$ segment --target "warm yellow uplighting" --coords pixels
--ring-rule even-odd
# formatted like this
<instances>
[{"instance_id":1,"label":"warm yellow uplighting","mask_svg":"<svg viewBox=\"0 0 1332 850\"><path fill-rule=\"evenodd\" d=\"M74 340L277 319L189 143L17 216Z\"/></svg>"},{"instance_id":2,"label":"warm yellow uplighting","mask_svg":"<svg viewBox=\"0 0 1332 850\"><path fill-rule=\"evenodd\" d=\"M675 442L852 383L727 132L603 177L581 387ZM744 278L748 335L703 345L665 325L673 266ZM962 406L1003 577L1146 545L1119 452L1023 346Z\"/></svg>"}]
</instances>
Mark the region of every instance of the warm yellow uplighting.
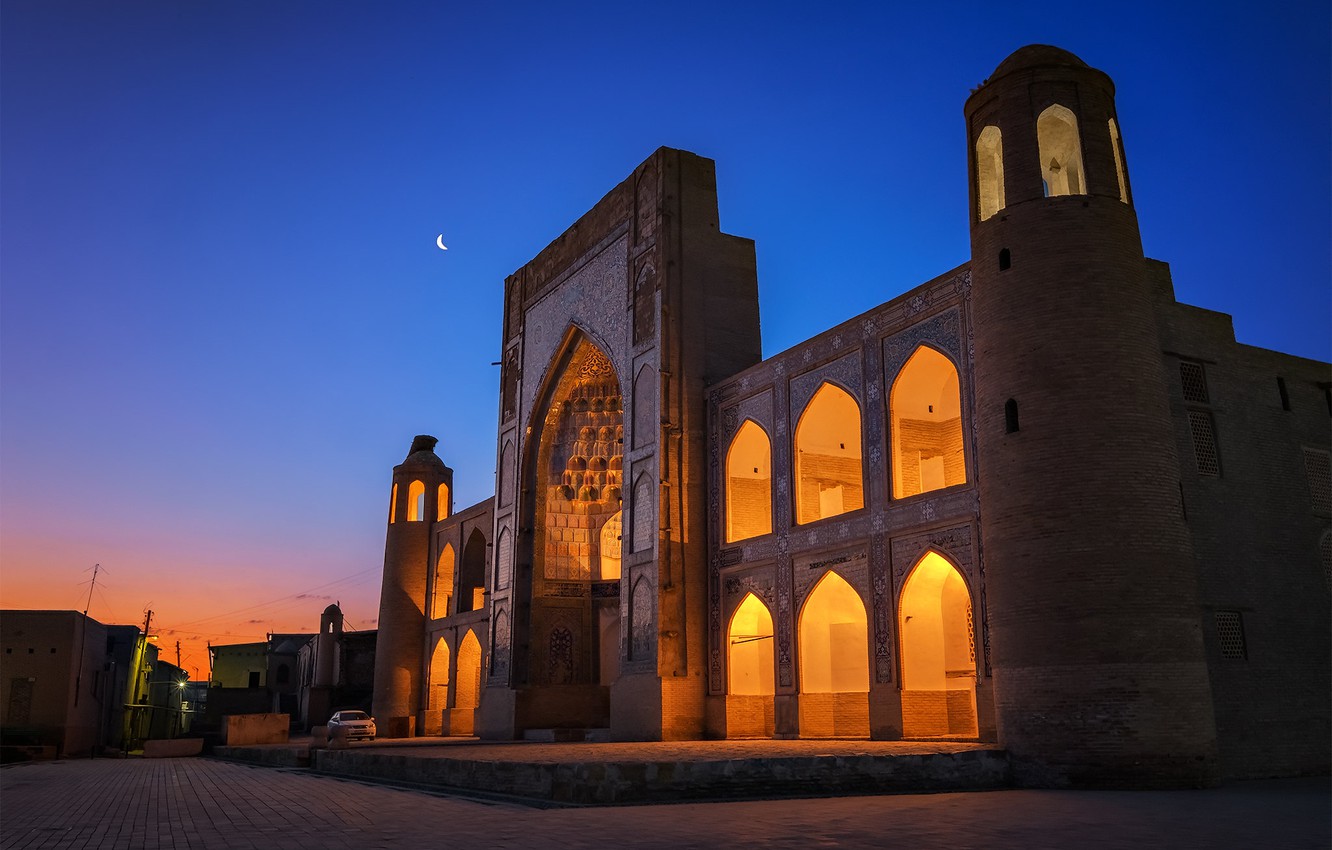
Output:
<instances>
[{"instance_id":1,"label":"warm yellow uplighting","mask_svg":"<svg viewBox=\"0 0 1332 850\"><path fill-rule=\"evenodd\" d=\"M860 509L864 506L860 409L854 398L843 389L824 382L816 392L804 410L795 431L796 520L802 524Z\"/></svg>"},{"instance_id":2,"label":"warm yellow uplighting","mask_svg":"<svg viewBox=\"0 0 1332 850\"><path fill-rule=\"evenodd\" d=\"M449 679L450 650L445 640L440 637L431 658L429 676L428 706L430 711L441 711L447 707Z\"/></svg>"},{"instance_id":3,"label":"warm yellow uplighting","mask_svg":"<svg viewBox=\"0 0 1332 850\"><path fill-rule=\"evenodd\" d=\"M408 522L424 521L424 506L425 492L424 483L419 480L413 480L409 486L408 497Z\"/></svg>"},{"instance_id":4,"label":"warm yellow uplighting","mask_svg":"<svg viewBox=\"0 0 1332 850\"><path fill-rule=\"evenodd\" d=\"M836 572L828 571L806 601L800 616L799 631L800 689L802 693L869 691L868 635L866 610L859 594Z\"/></svg>"},{"instance_id":5,"label":"warm yellow uplighting","mask_svg":"<svg viewBox=\"0 0 1332 850\"><path fill-rule=\"evenodd\" d=\"M1005 196L1001 133L998 127L991 125L984 128L977 139L976 151L977 196L979 208L979 218L983 221L991 217L1005 206Z\"/></svg>"},{"instance_id":6,"label":"warm yellow uplighting","mask_svg":"<svg viewBox=\"0 0 1332 850\"><path fill-rule=\"evenodd\" d=\"M434 589L434 599L431 616L435 618L442 618L449 615L454 583L456 558L455 551L451 544L446 544L437 561Z\"/></svg>"},{"instance_id":7,"label":"warm yellow uplighting","mask_svg":"<svg viewBox=\"0 0 1332 850\"><path fill-rule=\"evenodd\" d=\"M763 429L751 420L745 420L733 439L727 454L725 499L727 542L733 542L770 533L772 529L771 443Z\"/></svg>"},{"instance_id":8,"label":"warm yellow uplighting","mask_svg":"<svg viewBox=\"0 0 1332 850\"><path fill-rule=\"evenodd\" d=\"M768 609L753 593L746 595L732 617L728 634L729 693L736 695L774 695L773 621Z\"/></svg>"},{"instance_id":9,"label":"warm yellow uplighting","mask_svg":"<svg viewBox=\"0 0 1332 850\"><path fill-rule=\"evenodd\" d=\"M600 562L599 575L600 580L620 579L621 575L622 553L622 536L623 528L622 523L623 511L618 511L605 521L599 535L599 558Z\"/></svg>"},{"instance_id":10,"label":"warm yellow uplighting","mask_svg":"<svg viewBox=\"0 0 1332 850\"><path fill-rule=\"evenodd\" d=\"M614 569L614 565L598 565L601 532L609 517L621 511L624 494L624 403L614 365L596 346L581 338L559 373L555 386L549 390L549 406L542 425L537 463L535 568L547 579L588 581L605 575L603 569Z\"/></svg>"},{"instance_id":11,"label":"warm yellow uplighting","mask_svg":"<svg viewBox=\"0 0 1332 850\"><path fill-rule=\"evenodd\" d=\"M928 552L915 566L904 585L899 608L899 629L901 644L904 733L910 736L976 735L976 721L974 691L976 670L971 599L965 582L951 563L936 552Z\"/></svg>"},{"instance_id":12,"label":"warm yellow uplighting","mask_svg":"<svg viewBox=\"0 0 1332 850\"><path fill-rule=\"evenodd\" d=\"M893 497L902 498L963 483L967 481L963 442L958 371L949 359L929 346L920 346L906 363L894 382L890 395L890 408L893 461Z\"/></svg>"},{"instance_id":13,"label":"warm yellow uplighting","mask_svg":"<svg viewBox=\"0 0 1332 850\"><path fill-rule=\"evenodd\" d=\"M836 573L829 571L818 583L803 606L798 625L798 651L800 678L799 729L803 737L864 736L869 734L868 698L869 684L869 655L867 617L862 599L852 586Z\"/></svg>"},{"instance_id":14,"label":"warm yellow uplighting","mask_svg":"<svg viewBox=\"0 0 1332 850\"><path fill-rule=\"evenodd\" d=\"M479 706L481 670L481 647L474 633L470 629L463 639L458 651L455 708L460 709L475 709Z\"/></svg>"},{"instance_id":15,"label":"warm yellow uplighting","mask_svg":"<svg viewBox=\"0 0 1332 850\"><path fill-rule=\"evenodd\" d=\"M396 520L397 497L398 491L398 486L395 482L392 486L390 508L390 515L389 520L390 524L394 524Z\"/></svg>"},{"instance_id":16,"label":"warm yellow uplighting","mask_svg":"<svg viewBox=\"0 0 1332 850\"><path fill-rule=\"evenodd\" d=\"M1053 104L1043 111L1038 118L1037 127L1040 164L1047 197L1086 194L1086 188L1079 134L1076 115L1064 106Z\"/></svg>"},{"instance_id":17,"label":"warm yellow uplighting","mask_svg":"<svg viewBox=\"0 0 1332 850\"><path fill-rule=\"evenodd\" d=\"M437 498L437 520L442 520L447 518L450 514L450 493L448 485L445 482L438 485Z\"/></svg>"}]
</instances>

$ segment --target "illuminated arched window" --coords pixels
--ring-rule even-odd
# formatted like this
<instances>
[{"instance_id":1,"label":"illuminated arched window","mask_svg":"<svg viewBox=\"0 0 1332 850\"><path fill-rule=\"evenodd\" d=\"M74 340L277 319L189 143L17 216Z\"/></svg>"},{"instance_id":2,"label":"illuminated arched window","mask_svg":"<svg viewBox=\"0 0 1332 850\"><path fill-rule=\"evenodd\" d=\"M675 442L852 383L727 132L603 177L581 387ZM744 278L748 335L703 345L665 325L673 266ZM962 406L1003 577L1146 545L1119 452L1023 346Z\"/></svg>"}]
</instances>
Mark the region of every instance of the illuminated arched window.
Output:
<instances>
[{"instance_id":1,"label":"illuminated arched window","mask_svg":"<svg viewBox=\"0 0 1332 850\"><path fill-rule=\"evenodd\" d=\"M751 420L745 420L733 439L726 458L726 542L733 542L771 533L772 527L771 444L764 430Z\"/></svg>"},{"instance_id":2,"label":"illuminated arched window","mask_svg":"<svg viewBox=\"0 0 1332 850\"><path fill-rule=\"evenodd\" d=\"M450 603L453 591L456 558L454 549L451 544L446 544L441 552L437 562L434 589L434 598L431 614L432 618L442 618L448 616L450 612Z\"/></svg>"},{"instance_id":3,"label":"illuminated arched window","mask_svg":"<svg viewBox=\"0 0 1332 850\"><path fill-rule=\"evenodd\" d=\"M1123 158L1122 145L1117 125L1114 118L1110 118L1108 123L1118 182L1120 200L1128 204L1128 195Z\"/></svg>"},{"instance_id":4,"label":"illuminated arched window","mask_svg":"<svg viewBox=\"0 0 1332 850\"><path fill-rule=\"evenodd\" d=\"M1002 140L1000 130L995 126L991 125L984 128L977 139L976 152L977 193L979 209L979 217L981 221L988 219L1005 206L1005 195L1002 153Z\"/></svg>"},{"instance_id":5,"label":"illuminated arched window","mask_svg":"<svg viewBox=\"0 0 1332 850\"><path fill-rule=\"evenodd\" d=\"M774 680L773 621L769 610L752 592L744 598L732 617L728 633L728 660L729 682L728 693L735 695L773 695L775 691Z\"/></svg>"},{"instance_id":6,"label":"illuminated arched window","mask_svg":"<svg viewBox=\"0 0 1332 850\"><path fill-rule=\"evenodd\" d=\"M932 348L921 346L909 358L893 384L890 396L890 408L893 460L893 497L902 498L966 482L958 373L951 360Z\"/></svg>"},{"instance_id":7,"label":"illuminated arched window","mask_svg":"<svg viewBox=\"0 0 1332 850\"><path fill-rule=\"evenodd\" d=\"M1044 110L1037 119L1037 128L1039 156L1046 197L1086 194L1086 185L1077 120L1073 112L1063 106L1055 104Z\"/></svg>"},{"instance_id":8,"label":"illuminated arched window","mask_svg":"<svg viewBox=\"0 0 1332 850\"><path fill-rule=\"evenodd\" d=\"M469 629L458 648L455 708L464 710L477 708L479 704L481 669L481 646L473 631Z\"/></svg>"},{"instance_id":9,"label":"illuminated arched window","mask_svg":"<svg viewBox=\"0 0 1332 850\"><path fill-rule=\"evenodd\" d=\"M795 432L795 487L797 523L807 523L863 508L863 482L860 409L854 398L845 391L825 382L814 394L801 416Z\"/></svg>"},{"instance_id":10,"label":"illuminated arched window","mask_svg":"<svg viewBox=\"0 0 1332 850\"><path fill-rule=\"evenodd\" d=\"M934 552L927 552L914 567L903 587L899 612L899 631L901 644L904 734L915 737L951 735L974 736L977 732L974 691L976 671L973 613L969 591L961 575L945 558Z\"/></svg>"},{"instance_id":11,"label":"illuminated arched window","mask_svg":"<svg viewBox=\"0 0 1332 850\"><path fill-rule=\"evenodd\" d=\"M619 579L621 575L623 540L622 511L619 511L609 517L602 526L599 535L599 580Z\"/></svg>"},{"instance_id":12,"label":"illuminated arched window","mask_svg":"<svg viewBox=\"0 0 1332 850\"><path fill-rule=\"evenodd\" d=\"M419 480L413 480L409 486L408 497L408 522L424 521L424 510L425 492L424 483Z\"/></svg>"},{"instance_id":13,"label":"illuminated arched window","mask_svg":"<svg viewBox=\"0 0 1332 850\"><path fill-rule=\"evenodd\" d=\"M450 514L450 492L447 483L442 483L438 486L437 497L437 520L442 520L447 518Z\"/></svg>"},{"instance_id":14,"label":"illuminated arched window","mask_svg":"<svg viewBox=\"0 0 1332 850\"><path fill-rule=\"evenodd\" d=\"M398 486L395 482L392 486L390 508L390 515L389 520L390 524L396 523L396 514L397 502Z\"/></svg>"}]
</instances>

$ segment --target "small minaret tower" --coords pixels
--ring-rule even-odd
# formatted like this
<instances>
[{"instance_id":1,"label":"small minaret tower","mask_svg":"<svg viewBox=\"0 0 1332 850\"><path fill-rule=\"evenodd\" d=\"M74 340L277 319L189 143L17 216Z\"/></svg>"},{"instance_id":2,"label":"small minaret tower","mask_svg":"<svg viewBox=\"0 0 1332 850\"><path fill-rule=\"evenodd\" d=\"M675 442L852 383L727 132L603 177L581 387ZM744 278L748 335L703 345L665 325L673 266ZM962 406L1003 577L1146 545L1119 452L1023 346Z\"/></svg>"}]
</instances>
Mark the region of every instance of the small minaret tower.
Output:
<instances>
[{"instance_id":1,"label":"small minaret tower","mask_svg":"<svg viewBox=\"0 0 1332 850\"><path fill-rule=\"evenodd\" d=\"M414 721L421 702L427 576L432 522L451 513L451 505L445 504L441 513L439 501L451 499L453 473L433 451L438 440L430 435L415 436L406 460L394 468L387 531L375 660L373 709L382 737L407 737L415 734Z\"/></svg>"},{"instance_id":2,"label":"small minaret tower","mask_svg":"<svg viewBox=\"0 0 1332 850\"><path fill-rule=\"evenodd\" d=\"M978 486L999 741L1010 753L1019 781L1047 784L1209 784L1217 777L1215 729L1202 639L1195 560L1182 509L1179 472L1161 352L1110 78L1062 49L1034 44L1011 54L967 100Z\"/></svg>"},{"instance_id":3,"label":"small minaret tower","mask_svg":"<svg viewBox=\"0 0 1332 850\"><path fill-rule=\"evenodd\" d=\"M337 649L342 637L344 619L340 607L336 604L330 604L322 614L319 634L316 639L316 660L313 686L319 688L329 688L336 685L336 667Z\"/></svg>"}]
</instances>

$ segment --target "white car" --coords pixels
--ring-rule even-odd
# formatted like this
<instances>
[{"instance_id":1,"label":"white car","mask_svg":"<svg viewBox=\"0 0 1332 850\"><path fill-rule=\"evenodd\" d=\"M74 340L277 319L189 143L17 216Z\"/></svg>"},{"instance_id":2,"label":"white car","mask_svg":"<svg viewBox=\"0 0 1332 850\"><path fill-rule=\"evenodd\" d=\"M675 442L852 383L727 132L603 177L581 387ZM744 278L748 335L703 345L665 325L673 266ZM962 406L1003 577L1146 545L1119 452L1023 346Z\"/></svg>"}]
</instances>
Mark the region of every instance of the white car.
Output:
<instances>
[{"instance_id":1,"label":"white car","mask_svg":"<svg viewBox=\"0 0 1332 850\"><path fill-rule=\"evenodd\" d=\"M375 720L364 711L356 710L343 710L334 713L329 720L327 725L330 738L342 733L348 741L361 739L373 741L376 735L376 727Z\"/></svg>"}]
</instances>

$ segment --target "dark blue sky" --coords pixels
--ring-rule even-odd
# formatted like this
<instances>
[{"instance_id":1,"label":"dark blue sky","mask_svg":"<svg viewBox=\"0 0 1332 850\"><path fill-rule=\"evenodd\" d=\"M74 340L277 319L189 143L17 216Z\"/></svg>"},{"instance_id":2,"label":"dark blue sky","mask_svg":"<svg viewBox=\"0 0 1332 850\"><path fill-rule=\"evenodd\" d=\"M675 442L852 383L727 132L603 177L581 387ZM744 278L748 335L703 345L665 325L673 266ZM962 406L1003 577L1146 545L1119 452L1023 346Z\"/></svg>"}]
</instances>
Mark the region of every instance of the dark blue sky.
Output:
<instances>
[{"instance_id":1,"label":"dark blue sky","mask_svg":"<svg viewBox=\"0 0 1332 850\"><path fill-rule=\"evenodd\" d=\"M1114 78L1127 161L1148 255L1171 263L1180 300L1233 315L1241 341L1321 359L1329 358L1332 108L1328 3L907 4L609 4L4 1L0 14L0 515L5 603L80 607L82 571L98 560L113 569L103 619L135 620L147 600L211 587L210 602L177 602L161 623L194 621L188 608L266 600L355 574L330 590L363 626L375 616L389 473L418 431L441 437L440 455L456 469L459 507L492 492L501 283L662 144L716 159L724 230L757 240L765 354L781 350L969 259L963 100L1016 47L1039 41L1067 48ZM288 602L252 616L259 632L311 625L323 605Z\"/></svg>"}]
</instances>

